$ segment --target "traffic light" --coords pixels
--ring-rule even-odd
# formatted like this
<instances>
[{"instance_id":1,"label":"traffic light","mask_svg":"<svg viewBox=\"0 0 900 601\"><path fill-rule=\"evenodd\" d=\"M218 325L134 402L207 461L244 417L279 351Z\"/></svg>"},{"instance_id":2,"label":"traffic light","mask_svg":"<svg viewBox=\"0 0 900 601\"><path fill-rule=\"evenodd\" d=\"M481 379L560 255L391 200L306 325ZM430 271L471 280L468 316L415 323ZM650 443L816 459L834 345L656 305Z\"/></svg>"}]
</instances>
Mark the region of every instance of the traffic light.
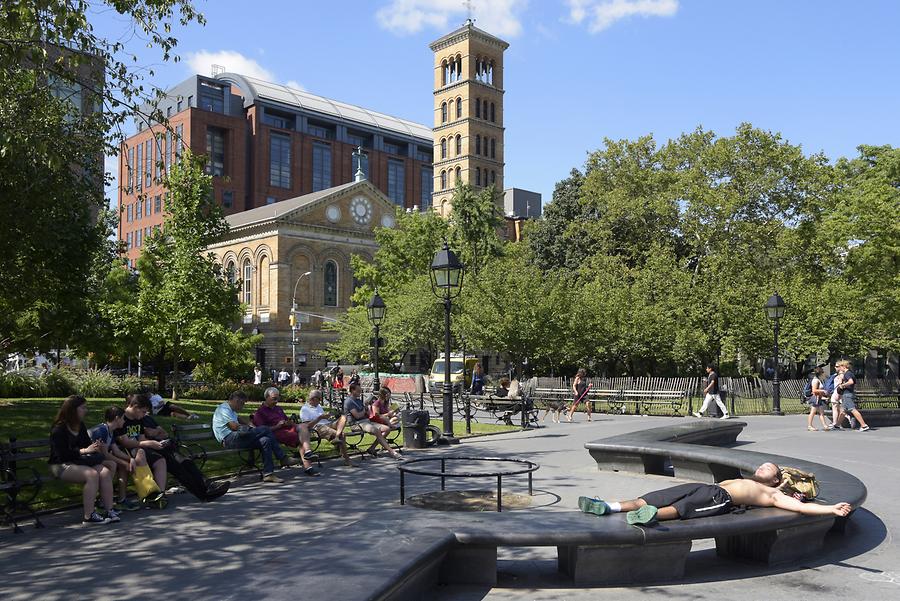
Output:
<instances>
[{"instance_id":1,"label":"traffic light","mask_svg":"<svg viewBox=\"0 0 900 601\"><path fill-rule=\"evenodd\" d=\"M291 312L289 317L289 321L291 328L297 327L296 326L296 315L292 312Z\"/></svg>"}]
</instances>

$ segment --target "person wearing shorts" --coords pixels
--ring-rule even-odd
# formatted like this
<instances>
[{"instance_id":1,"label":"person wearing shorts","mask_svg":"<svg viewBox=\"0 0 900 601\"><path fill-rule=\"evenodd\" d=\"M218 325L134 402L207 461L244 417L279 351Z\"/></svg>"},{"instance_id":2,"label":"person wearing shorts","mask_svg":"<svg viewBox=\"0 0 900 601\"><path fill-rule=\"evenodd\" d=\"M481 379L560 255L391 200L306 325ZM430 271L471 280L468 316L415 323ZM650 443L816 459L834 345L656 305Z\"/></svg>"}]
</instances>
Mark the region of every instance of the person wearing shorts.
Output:
<instances>
[{"instance_id":1,"label":"person wearing shorts","mask_svg":"<svg viewBox=\"0 0 900 601\"><path fill-rule=\"evenodd\" d=\"M170 401L166 401L158 394L152 394L149 398L152 408L152 414L166 417L171 416L175 416L190 420L200 418L196 413L191 413Z\"/></svg>"},{"instance_id":2,"label":"person wearing shorts","mask_svg":"<svg viewBox=\"0 0 900 601\"><path fill-rule=\"evenodd\" d=\"M349 386L349 394L344 403L344 411L348 423L357 425L365 432L374 436L375 440L366 452L374 456L376 452L376 448L379 444L389 453L391 457L398 460L402 459L401 455L390 446L385 436L391 429L387 426L374 423L368 419L368 412L361 398L362 391L360 383L356 382Z\"/></svg>"},{"instance_id":3,"label":"person wearing shorts","mask_svg":"<svg viewBox=\"0 0 900 601\"><path fill-rule=\"evenodd\" d=\"M822 381L823 371L822 367L816 367L811 382L811 394L807 401L810 407L807 422L807 431L818 431L812 424L814 415L817 413L825 431L831 429L824 416L824 410L828 402L828 395L823 386Z\"/></svg>"},{"instance_id":4,"label":"person wearing shorts","mask_svg":"<svg viewBox=\"0 0 900 601\"><path fill-rule=\"evenodd\" d=\"M300 419L303 424L317 432L321 439L328 440L337 448L346 465L354 467L347 452L347 447L343 432L347 421L346 415L342 415L337 419L332 421L325 414L324 409L321 405L322 393L319 389L314 389L310 393L306 402L300 411Z\"/></svg>"},{"instance_id":5,"label":"person wearing shorts","mask_svg":"<svg viewBox=\"0 0 900 601\"><path fill-rule=\"evenodd\" d=\"M835 388L835 392L840 394L841 406L840 414L835 422L836 425L841 424L844 418L852 415L858 423L860 432L864 432L870 429L855 403L855 376L850 369L850 362L846 360L841 360L836 363L836 368L842 377L841 382Z\"/></svg>"},{"instance_id":6,"label":"person wearing shorts","mask_svg":"<svg viewBox=\"0 0 900 601\"><path fill-rule=\"evenodd\" d=\"M806 515L824 515L847 516L852 510L851 505L845 502L828 505L805 503L784 492L780 488L783 484L780 467L773 463L768 462L758 466L751 478L726 480L715 484L690 483L648 493L636 499L618 502L607 502L596 497L579 497L578 505L582 512L602 516L627 511L626 522L631 525L647 525L659 520L690 519L720 515L728 512L735 506L774 507Z\"/></svg>"}]
</instances>

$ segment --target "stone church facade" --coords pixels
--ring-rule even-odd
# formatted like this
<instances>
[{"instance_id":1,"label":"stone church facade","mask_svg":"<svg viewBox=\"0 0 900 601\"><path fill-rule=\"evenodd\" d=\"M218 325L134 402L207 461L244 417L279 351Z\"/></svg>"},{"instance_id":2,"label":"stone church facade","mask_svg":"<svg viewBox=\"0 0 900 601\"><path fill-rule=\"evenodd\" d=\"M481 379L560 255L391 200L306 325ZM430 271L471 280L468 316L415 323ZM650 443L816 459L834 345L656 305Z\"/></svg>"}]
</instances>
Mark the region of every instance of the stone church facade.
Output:
<instances>
[{"instance_id":1,"label":"stone church facade","mask_svg":"<svg viewBox=\"0 0 900 601\"><path fill-rule=\"evenodd\" d=\"M296 351L299 373L308 374L325 365L326 360L321 352L337 334L322 328L325 322L339 319L351 305L350 298L355 288L355 281L350 262L351 255L358 255L371 262L377 248L374 235L375 227L394 227L397 206L367 180L356 181L227 216L231 232L220 241L209 247L223 267L228 277L239 285L239 296L246 309L241 325L247 335L255 331L265 336L256 352L257 360L266 370L286 368L290 372L292 363L292 332L289 318L293 301L296 300L298 330Z\"/></svg>"}]
</instances>

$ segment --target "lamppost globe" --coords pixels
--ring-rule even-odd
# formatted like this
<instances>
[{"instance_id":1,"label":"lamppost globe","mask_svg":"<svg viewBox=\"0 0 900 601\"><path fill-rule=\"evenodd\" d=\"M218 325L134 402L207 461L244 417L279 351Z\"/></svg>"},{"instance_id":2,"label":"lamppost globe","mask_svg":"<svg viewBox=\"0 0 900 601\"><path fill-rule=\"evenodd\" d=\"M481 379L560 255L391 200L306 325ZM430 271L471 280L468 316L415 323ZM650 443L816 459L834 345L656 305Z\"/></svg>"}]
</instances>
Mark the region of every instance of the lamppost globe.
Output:
<instances>
[{"instance_id":1,"label":"lamppost globe","mask_svg":"<svg viewBox=\"0 0 900 601\"><path fill-rule=\"evenodd\" d=\"M377 393L380 389L379 370L379 349L380 345L379 330L384 321L386 314L386 305L376 289L372 297L367 305L367 312L368 318L374 329L374 337L372 341L374 349L373 358L374 375L373 386L373 391Z\"/></svg>"},{"instance_id":2,"label":"lamppost globe","mask_svg":"<svg viewBox=\"0 0 900 601\"><path fill-rule=\"evenodd\" d=\"M456 255L449 247L448 243L444 241L442 249L435 254L431 265L430 274L433 294L444 302L445 322L445 337L443 401L443 432L440 440L446 444L458 442L453 433L453 409L452 390L450 378L451 366L451 336L450 327L451 301L461 293L464 273L464 267Z\"/></svg>"},{"instance_id":3,"label":"lamppost globe","mask_svg":"<svg viewBox=\"0 0 900 601\"><path fill-rule=\"evenodd\" d=\"M774 329L773 362L774 374L772 382L773 394L773 402L772 413L776 415L783 415L780 405L780 400L779 357L778 338L780 327L780 319L784 316L787 305L777 291L772 294L764 305L764 309L768 318L773 321Z\"/></svg>"}]
</instances>

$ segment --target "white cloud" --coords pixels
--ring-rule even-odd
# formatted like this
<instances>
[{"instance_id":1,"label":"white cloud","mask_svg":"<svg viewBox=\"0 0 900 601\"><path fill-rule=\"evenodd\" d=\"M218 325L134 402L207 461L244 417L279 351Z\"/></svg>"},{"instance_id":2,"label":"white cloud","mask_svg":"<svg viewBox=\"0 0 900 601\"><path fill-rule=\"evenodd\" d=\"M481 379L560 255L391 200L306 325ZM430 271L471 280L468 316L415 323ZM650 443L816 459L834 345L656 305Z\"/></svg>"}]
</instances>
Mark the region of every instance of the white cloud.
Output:
<instances>
[{"instance_id":1,"label":"white cloud","mask_svg":"<svg viewBox=\"0 0 900 601\"><path fill-rule=\"evenodd\" d=\"M186 54L186 62L193 73L210 76L212 65L218 65L224 67L226 71L249 76L268 81L276 81L274 74L254 60L235 51L224 50L213 52L203 50Z\"/></svg>"},{"instance_id":2,"label":"white cloud","mask_svg":"<svg viewBox=\"0 0 900 601\"><path fill-rule=\"evenodd\" d=\"M390 0L388 5L382 7L376 13L376 19L381 27L395 33L402 34L416 33L426 28L432 29L445 33L463 24L468 15L466 7L461 0ZM519 16L527 4L527 0L482 0L473 6L473 17L476 21L476 26L490 33L503 37L515 37L521 33L522 25Z\"/></svg>"},{"instance_id":3,"label":"white cloud","mask_svg":"<svg viewBox=\"0 0 900 601\"><path fill-rule=\"evenodd\" d=\"M296 89L303 91L306 91L305 87L295 80L289 80L284 84L288 87Z\"/></svg>"},{"instance_id":4,"label":"white cloud","mask_svg":"<svg viewBox=\"0 0 900 601\"><path fill-rule=\"evenodd\" d=\"M634 16L647 17L670 17L675 15L679 7L679 0L566 0L569 7L569 21L576 24L588 21L588 30L592 33L597 33L608 28L617 21Z\"/></svg>"}]
</instances>

